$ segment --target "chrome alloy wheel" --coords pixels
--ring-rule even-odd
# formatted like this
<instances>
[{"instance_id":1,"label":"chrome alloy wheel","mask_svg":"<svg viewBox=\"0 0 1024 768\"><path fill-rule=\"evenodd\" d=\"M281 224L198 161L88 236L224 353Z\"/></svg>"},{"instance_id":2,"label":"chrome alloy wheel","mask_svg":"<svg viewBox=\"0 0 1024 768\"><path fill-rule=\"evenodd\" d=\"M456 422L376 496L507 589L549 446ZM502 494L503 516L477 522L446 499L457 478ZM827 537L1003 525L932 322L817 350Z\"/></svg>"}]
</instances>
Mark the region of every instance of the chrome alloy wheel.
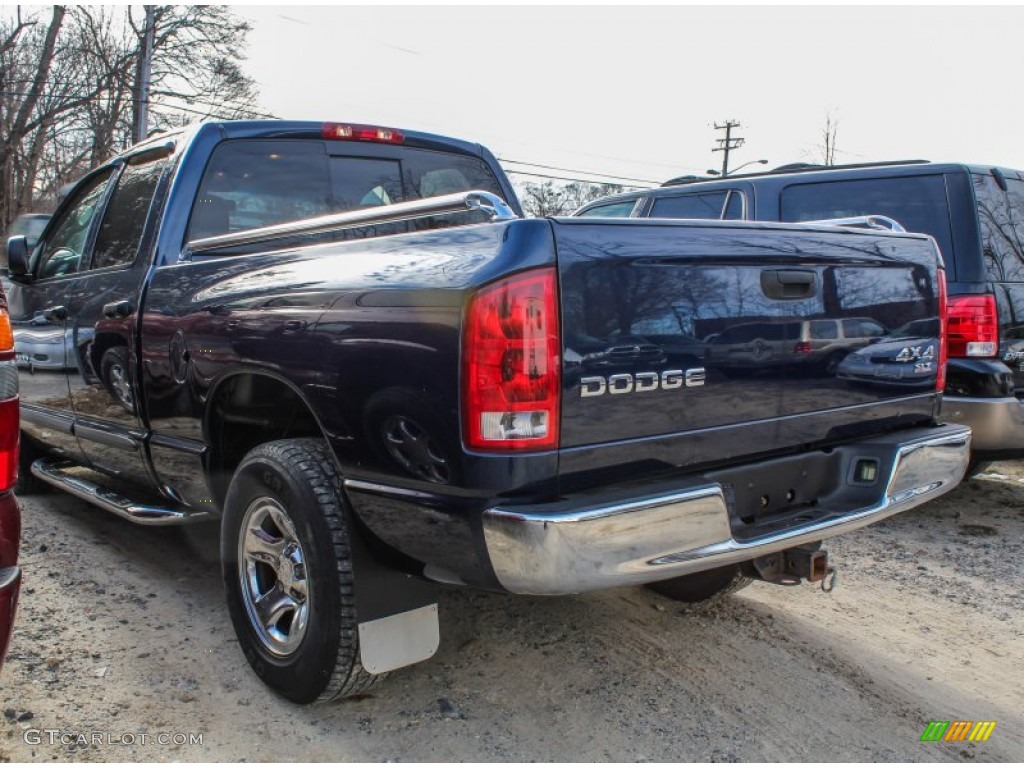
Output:
<instances>
[{"instance_id":1,"label":"chrome alloy wheel","mask_svg":"<svg viewBox=\"0 0 1024 768\"><path fill-rule=\"evenodd\" d=\"M312 591L308 578L306 559L292 520L282 505L272 497L258 497L248 506L240 531L238 546L238 573L245 608L252 626L265 649L275 656L285 657L296 651L305 636L309 622Z\"/></svg>"}]
</instances>

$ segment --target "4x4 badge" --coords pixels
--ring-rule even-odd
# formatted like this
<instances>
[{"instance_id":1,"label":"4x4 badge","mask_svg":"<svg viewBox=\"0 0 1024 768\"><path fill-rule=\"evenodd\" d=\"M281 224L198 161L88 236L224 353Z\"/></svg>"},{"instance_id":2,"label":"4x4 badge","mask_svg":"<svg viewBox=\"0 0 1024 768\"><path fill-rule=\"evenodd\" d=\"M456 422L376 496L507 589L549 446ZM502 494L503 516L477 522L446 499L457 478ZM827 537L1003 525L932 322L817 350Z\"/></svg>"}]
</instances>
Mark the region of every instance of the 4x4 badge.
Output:
<instances>
[{"instance_id":1,"label":"4x4 badge","mask_svg":"<svg viewBox=\"0 0 1024 768\"><path fill-rule=\"evenodd\" d=\"M904 347L894 359L897 362L913 362L919 360L929 360L934 359L935 355L934 345L930 344L926 346L912 346Z\"/></svg>"}]
</instances>

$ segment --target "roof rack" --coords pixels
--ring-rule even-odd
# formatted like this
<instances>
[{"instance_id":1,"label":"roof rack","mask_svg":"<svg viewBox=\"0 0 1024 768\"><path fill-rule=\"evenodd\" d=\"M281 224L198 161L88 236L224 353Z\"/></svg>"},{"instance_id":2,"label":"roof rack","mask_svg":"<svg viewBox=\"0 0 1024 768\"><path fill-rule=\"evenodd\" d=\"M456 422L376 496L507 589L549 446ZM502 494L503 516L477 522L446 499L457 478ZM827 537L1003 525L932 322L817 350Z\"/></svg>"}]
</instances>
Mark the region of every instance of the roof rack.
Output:
<instances>
[{"instance_id":1,"label":"roof rack","mask_svg":"<svg viewBox=\"0 0 1024 768\"><path fill-rule=\"evenodd\" d=\"M879 215L865 215L861 216L820 220L802 221L797 223L811 225L821 225L884 230L894 232L905 233L906 229L897 221L887 216Z\"/></svg>"},{"instance_id":2,"label":"roof rack","mask_svg":"<svg viewBox=\"0 0 1024 768\"><path fill-rule=\"evenodd\" d=\"M684 176L673 178L661 184L661 187L683 185L714 180L753 178L776 175L783 173L801 173L819 171L826 171L906 165L926 164L932 162L925 159L907 159L909 160L877 161L853 164L833 165L824 165L808 163L793 163L780 166L768 171L732 175L724 177L719 176L711 178L706 177Z\"/></svg>"}]
</instances>

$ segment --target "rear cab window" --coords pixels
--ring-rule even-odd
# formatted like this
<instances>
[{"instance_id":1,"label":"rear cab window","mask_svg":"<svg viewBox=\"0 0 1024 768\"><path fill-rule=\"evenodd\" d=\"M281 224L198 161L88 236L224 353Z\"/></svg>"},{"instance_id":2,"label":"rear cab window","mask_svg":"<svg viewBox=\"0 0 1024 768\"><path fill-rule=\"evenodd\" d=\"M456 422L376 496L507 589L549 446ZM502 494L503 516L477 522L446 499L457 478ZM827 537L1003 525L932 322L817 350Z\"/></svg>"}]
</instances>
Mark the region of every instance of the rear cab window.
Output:
<instances>
[{"instance_id":1,"label":"rear cab window","mask_svg":"<svg viewBox=\"0 0 1024 768\"><path fill-rule=\"evenodd\" d=\"M189 221L188 241L330 214L479 189L501 195L500 185L483 160L465 155L408 147L382 152L380 157L366 156L325 141L241 139L222 142L214 151L203 176ZM473 211L444 216L436 216L377 227L359 227L356 237L486 221L485 213ZM343 239L353 236L353 229L331 234L327 239Z\"/></svg>"},{"instance_id":2,"label":"rear cab window","mask_svg":"<svg viewBox=\"0 0 1024 768\"><path fill-rule=\"evenodd\" d=\"M942 253L948 260L952 253L952 237L945 181L941 173L916 176L895 176L878 178L790 184L782 190L780 197L780 221L796 222L870 215L884 215L895 219L909 232L925 233L935 238Z\"/></svg>"}]
</instances>

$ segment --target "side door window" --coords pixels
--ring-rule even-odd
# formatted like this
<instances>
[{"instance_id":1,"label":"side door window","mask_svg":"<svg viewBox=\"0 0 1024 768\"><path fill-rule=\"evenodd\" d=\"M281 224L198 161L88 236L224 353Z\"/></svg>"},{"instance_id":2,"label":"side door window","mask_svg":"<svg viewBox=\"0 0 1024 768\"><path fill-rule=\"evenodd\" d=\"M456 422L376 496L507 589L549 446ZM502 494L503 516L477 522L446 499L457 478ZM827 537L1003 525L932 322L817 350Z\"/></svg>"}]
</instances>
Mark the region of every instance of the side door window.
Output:
<instances>
[{"instance_id":1,"label":"side door window","mask_svg":"<svg viewBox=\"0 0 1024 768\"><path fill-rule=\"evenodd\" d=\"M649 214L651 218L690 219L723 219L729 194L728 190L714 192L656 198Z\"/></svg>"},{"instance_id":2,"label":"side door window","mask_svg":"<svg viewBox=\"0 0 1024 768\"><path fill-rule=\"evenodd\" d=\"M630 217L637 203L637 199L633 199L603 205L595 206L579 213L578 216L583 217Z\"/></svg>"},{"instance_id":3,"label":"side door window","mask_svg":"<svg viewBox=\"0 0 1024 768\"><path fill-rule=\"evenodd\" d=\"M37 279L44 279L72 274L82 267L93 222L100 206L109 180L113 172L112 167L93 177L78 193L75 200L58 214L58 221L50 229L49 234L41 249L37 252L34 273Z\"/></svg>"},{"instance_id":4,"label":"side door window","mask_svg":"<svg viewBox=\"0 0 1024 768\"><path fill-rule=\"evenodd\" d=\"M743 220L744 216L744 193L738 190L730 190L729 195L724 212L723 218L727 220Z\"/></svg>"},{"instance_id":5,"label":"side door window","mask_svg":"<svg viewBox=\"0 0 1024 768\"><path fill-rule=\"evenodd\" d=\"M98 232L90 265L92 269L132 264L137 254L156 188L166 163L162 160L138 165L130 165L125 168L112 195Z\"/></svg>"}]
</instances>

